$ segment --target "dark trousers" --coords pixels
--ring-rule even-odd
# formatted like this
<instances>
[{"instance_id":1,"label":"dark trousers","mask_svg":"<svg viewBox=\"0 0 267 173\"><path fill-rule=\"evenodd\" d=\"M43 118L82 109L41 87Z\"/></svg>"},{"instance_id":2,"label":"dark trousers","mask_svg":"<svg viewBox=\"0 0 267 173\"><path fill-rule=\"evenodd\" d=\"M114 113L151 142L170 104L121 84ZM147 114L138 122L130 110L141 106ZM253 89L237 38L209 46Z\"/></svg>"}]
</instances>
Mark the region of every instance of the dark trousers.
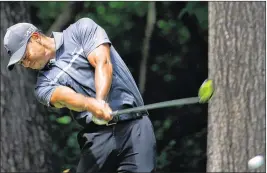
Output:
<instances>
[{"instance_id":1,"label":"dark trousers","mask_svg":"<svg viewBox=\"0 0 267 173\"><path fill-rule=\"evenodd\" d=\"M110 126L97 126L86 129L79 133L78 138L79 144L82 149L82 154L76 171L77 173L106 172L153 172L156 167L156 141L153 129L152 123L147 116L144 116L140 119L120 123Z\"/></svg>"}]
</instances>

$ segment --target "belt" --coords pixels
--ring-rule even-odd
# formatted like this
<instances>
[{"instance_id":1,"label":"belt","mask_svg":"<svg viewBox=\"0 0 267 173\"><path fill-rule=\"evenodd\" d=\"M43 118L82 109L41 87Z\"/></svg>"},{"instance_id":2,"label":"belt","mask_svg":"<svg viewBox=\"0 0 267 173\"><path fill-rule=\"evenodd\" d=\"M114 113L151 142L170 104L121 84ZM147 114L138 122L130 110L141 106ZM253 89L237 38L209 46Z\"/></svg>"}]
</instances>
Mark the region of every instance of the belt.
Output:
<instances>
[{"instance_id":1,"label":"belt","mask_svg":"<svg viewBox=\"0 0 267 173\"><path fill-rule=\"evenodd\" d=\"M112 120L107 123L106 126L109 126L114 125L120 122L132 120L138 119L143 118L141 117L148 115L144 113L130 113L128 114L124 114L116 116L114 116Z\"/></svg>"}]
</instances>

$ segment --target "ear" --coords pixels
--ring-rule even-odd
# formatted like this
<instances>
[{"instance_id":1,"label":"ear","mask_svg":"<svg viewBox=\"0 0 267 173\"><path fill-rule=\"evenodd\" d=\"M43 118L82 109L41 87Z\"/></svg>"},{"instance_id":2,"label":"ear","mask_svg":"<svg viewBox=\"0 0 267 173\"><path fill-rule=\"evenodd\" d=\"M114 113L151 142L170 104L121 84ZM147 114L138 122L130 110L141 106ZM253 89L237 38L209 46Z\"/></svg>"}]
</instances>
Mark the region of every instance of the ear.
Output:
<instances>
[{"instance_id":1,"label":"ear","mask_svg":"<svg viewBox=\"0 0 267 173\"><path fill-rule=\"evenodd\" d=\"M39 42L41 38L41 36L38 32L34 32L31 37L31 39L35 40L35 41Z\"/></svg>"}]
</instances>

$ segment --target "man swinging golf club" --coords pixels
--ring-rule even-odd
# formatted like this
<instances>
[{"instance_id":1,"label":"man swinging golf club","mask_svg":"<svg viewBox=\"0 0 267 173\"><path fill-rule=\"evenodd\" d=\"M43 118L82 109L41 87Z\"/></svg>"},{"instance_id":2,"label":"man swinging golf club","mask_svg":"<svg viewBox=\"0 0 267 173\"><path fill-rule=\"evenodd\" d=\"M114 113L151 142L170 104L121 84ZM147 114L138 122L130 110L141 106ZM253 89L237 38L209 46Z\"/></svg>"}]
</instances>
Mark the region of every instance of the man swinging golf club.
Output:
<instances>
[{"instance_id":1,"label":"man swinging golf club","mask_svg":"<svg viewBox=\"0 0 267 173\"><path fill-rule=\"evenodd\" d=\"M127 67L113 46L107 34L104 29L92 20L88 18L82 18L71 25L62 32L53 32L50 37L44 35L33 25L29 23L19 23L8 28L4 38L4 46L10 58L7 69L12 70L16 64L20 64L24 67L39 70L37 81L35 88L35 93L37 100L48 107L64 108L68 108L76 121L85 128L79 133L77 138L81 149L81 157L76 172L152 172L156 166L156 142L152 124L147 115L147 111L136 113L129 113L120 115L115 120L111 115L112 110L118 110L135 107L143 106L143 101L135 82Z\"/></svg>"}]
</instances>

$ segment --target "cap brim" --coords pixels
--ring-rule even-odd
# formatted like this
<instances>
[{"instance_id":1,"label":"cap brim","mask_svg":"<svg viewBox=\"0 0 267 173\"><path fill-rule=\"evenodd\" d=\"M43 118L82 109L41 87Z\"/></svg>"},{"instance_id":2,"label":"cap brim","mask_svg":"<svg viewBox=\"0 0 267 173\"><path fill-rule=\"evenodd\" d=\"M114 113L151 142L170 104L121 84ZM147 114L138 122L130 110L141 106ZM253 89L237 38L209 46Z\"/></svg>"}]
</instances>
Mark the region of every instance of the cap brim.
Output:
<instances>
[{"instance_id":1,"label":"cap brim","mask_svg":"<svg viewBox=\"0 0 267 173\"><path fill-rule=\"evenodd\" d=\"M15 67L13 66L20 61L23 57L25 53L27 45L27 43L26 43L12 55L9 62L7 66L8 70L12 71L11 70Z\"/></svg>"}]
</instances>

